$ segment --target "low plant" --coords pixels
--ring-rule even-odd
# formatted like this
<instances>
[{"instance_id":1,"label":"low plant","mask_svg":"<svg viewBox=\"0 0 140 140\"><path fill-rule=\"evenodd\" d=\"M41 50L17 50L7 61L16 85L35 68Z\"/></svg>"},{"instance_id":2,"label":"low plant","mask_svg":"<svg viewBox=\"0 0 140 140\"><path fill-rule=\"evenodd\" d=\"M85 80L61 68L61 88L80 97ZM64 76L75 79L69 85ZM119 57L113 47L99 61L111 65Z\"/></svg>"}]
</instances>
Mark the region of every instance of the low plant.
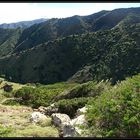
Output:
<instances>
[{"instance_id":1,"label":"low plant","mask_svg":"<svg viewBox=\"0 0 140 140\"><path fill-rule=\"evenodd\" d=\"M102 137L139 137L140 135L140 74L136 76L131 77L133 78L129 78L115 86L110 90L104 93L94 100L89 101L88 104L88 108L87 118L91 132L92 135L96 137L99 135Z\"/></svg>"}]
</instances>

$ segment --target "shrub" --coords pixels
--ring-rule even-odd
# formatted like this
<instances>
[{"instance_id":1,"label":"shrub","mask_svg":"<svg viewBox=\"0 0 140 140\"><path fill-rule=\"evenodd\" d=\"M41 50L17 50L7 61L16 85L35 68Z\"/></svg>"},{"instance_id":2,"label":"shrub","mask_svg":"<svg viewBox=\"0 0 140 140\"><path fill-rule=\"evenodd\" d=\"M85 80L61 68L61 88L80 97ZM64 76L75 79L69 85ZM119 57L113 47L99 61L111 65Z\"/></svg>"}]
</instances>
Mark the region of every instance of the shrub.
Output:
<instances>
[{"instance_id":1,"label":"shrub","mask_svg":"<svg viewBox=\"0 0 140 140\"><path fill-rule=\"evenodd\" d=\"M89 81L89 82L78 85L74 87L68 91L66 91L66 93L59 95L55 98L56 100L65 99L69 99L83 97L94 97L101 94L106 90L110 89L111 87L110 83L107 81L102 81L98 83L93 81Z\"/></svg>"},{"instance_id":2,"label":"shrub","mask_svg":"<svg viewBox=\"0 0 140 140\"><path fill-rule=\"evenodd\" d=\"M31 105L33 100L34 100L34 98L33 94L35 91L35 89L31 87L24 87L20 89L14 93L14 97L18 98L22 98L22 102L19 102L25 105Z\"/></svg>"},{"instance_id":3,"label":"shrub","mask_svg":"<svg viewBox=\"0 0 140 140\"><path fill-rule=\"evenodd\" d=\"M68 115L72 118L74 117L77 110L78 109L84 107L87 102L92 99L94 98L90 97L82 97L80 98L68 99L64 99L59 101L55 103L56 107L58 107L58 112L67 114Z\"/></svg>"},{"instance_id":4,"label":"shrub","mask_svg":"<svg viewBox=\"0 0 140 140\"><path fill-rule=\"evenodd\" d=\"M14 97L19 98L21 97L22 98L22 102L19 102L24 105L28 105L32 107L36 108L40 106L49 106L53 101L54 97L55 97L66 89L68 89L70 87L75 85L75 84L59 83L55 84L49 85L44 86L42 85L43 86L33 87L24 87L20 89L14 93Z\"/></svg>"},{"instance_id":5,"label":"shrub","mask_svg":"<svg viewBox=\"0 0 140 140\"><path fill-rule=\"evenodd\" d=\"M100 96L94 100L88 102L88 108L87 118L92 135L95 136L99 135L102 137L139 137L140 135L140 84L140 75L138 75L131 78L130 78L126 80L115 86L111 90L104 93Z\"/></svg>"},{"instance_id":6,"label":"shrub","mask_svg":"<svg viewBox=\"0 0 140 140\"><path fill-rule=\"evenodd\" d=\"M1 104L6 105L20 105L19 101L15 99L16 100L10 99L8 99Z\"/></svg>"}]
</instances>

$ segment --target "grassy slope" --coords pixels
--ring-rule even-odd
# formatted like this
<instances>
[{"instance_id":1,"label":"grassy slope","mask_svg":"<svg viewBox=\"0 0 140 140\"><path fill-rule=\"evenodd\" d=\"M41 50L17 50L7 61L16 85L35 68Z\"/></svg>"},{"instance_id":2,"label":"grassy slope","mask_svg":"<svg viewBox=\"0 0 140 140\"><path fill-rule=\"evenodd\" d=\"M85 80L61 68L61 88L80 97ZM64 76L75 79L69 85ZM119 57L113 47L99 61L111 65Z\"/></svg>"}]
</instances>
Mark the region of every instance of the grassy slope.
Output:
<instances>
[{"instance_id":1,"label":"grassy slope","mask_svg":"<svg viewBox=\"0 0 140 140\"><path fill-rule=\"evenodd\" d=\"M30 122L31 113L33 112L32 107L22 106L20 104L14 103L14 105L4 105L0 104L0 137L58 137L59 135L58 131L51 123L51 118L48 117L48 119L46 121L38 123L39 124L34 124ZM18 90L25 86L28 87L27 85L23 85L16 83L5 81L5 80L1 78L2 83L1 81L0 87L3 87L3 85L8 84L13 85L13 92ZM0 96L1 102L5 100L12 99L7 96L12 96L12 93L7 93L2 90L4 89L0 89Z\"/></svg>"},{"instance_id":2,"label":"grassy slope","mask_svg":"<svg viewBox=\"0 0 140 140\"><path fill-rule=\"evenodd\" d=\"M49 118L43 123L43 126L41 123L35 124L34 124L30 122L30 118L31 114L33 111L30 107L18 106L10 106L0 105L0 137L58 137L58 131L55 127L51 125L51 119ZM44 125L45 124L45 127Z\"/></svg>"},{"instance_id":3,"label":"grassy slope","mask_svg":"<svg viewBox=\"0 0 140 140\"><path fill-rule=\"evenodd\" d=\"M121 82L114 86L111 86L109 82L102 81L98 83L92 81L82 84L57 83L50 85L43 85L37 84L39 85L34 86L35 92L29 92L29 94L35 97L28 100L32 103L27 105L32 107L32 104L38 104L41 99L40 105L44 105L43 102L45 103L49 101L50 104L55 102L56 108L58 106L59 112L68 114L72 118L74 117L77 109L87 105L88 109L88 113L86 114L86 118L89 123L87 127L83 127L86 131L81 135L83 136L106 137L139 137L139 123L140 125L139 118L139 101L140 75L136 75L131 78L127 78L126 80ZM25 137L26 136L37 137L44 136L46 137L50 136L50 130L53 137L54 136L58 136L58 131L52 126L50 122L50 118L48 118L47 122L40 123L35 125L29 122L29 116L33 110L30 107L18 105L14 106L4 105L0 105L0 122L1 124L0 129L4 132L0 135L5 136L21 136ZM17 94L22 97L29 89L30 91L29 85L26 90L22 90L22 95L19 88L17 91ZM4 129L5 123L7 125ZM54 93L57 91L57 94ZM20 89L24 89L24 87ZM2 111L5 110L5 112Z\"/></svg>"}]
</instances>

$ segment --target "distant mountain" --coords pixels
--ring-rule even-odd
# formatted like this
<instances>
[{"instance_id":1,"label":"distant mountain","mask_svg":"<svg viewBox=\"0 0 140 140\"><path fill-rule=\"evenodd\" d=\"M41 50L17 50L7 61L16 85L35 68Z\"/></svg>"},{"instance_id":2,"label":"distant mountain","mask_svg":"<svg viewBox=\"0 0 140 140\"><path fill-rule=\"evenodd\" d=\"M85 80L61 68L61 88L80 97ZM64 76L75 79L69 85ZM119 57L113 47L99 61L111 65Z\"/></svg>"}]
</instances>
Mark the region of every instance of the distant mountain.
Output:
<instances>
[{"instance_id":1,"label":"distant mountain","mask_svg":"<svg viewBox=\"0 0 140 140\"><path fill-rule=\"evenodd\" d=\"M42 43L44 43L48 41L53 40L60 37L65 37L69 35L86 33L87 32L93 32L101 30L111 29L118 25L121 22L128 16L132 14L140 16L140 8L129 8L127 9L118 9L110 11L102 11L91 15L85 16L75 16L66 18L58 19L56 18L48 20L45 22L35 25L32 26L24 30L22 34L19 39L18 43L16 45L16 49L13 51L16 52L31 48Z\"/></svg>"},{"instance_id":2,"label":"distant mountain","mask_svg":"<svg viewBox=\"0 0 140 140\"><path fill-rule=\"evenodd\" d=\"M0 23L0 28L7 29L14 29L19 27L23 28L27 28L33 25L33 24L37 24L48 20L46 19L40 18L42 19L38 19L29 21L24 21L13 23L5 24L7 23L1 24Z\"/></svg>"}]
</instances>

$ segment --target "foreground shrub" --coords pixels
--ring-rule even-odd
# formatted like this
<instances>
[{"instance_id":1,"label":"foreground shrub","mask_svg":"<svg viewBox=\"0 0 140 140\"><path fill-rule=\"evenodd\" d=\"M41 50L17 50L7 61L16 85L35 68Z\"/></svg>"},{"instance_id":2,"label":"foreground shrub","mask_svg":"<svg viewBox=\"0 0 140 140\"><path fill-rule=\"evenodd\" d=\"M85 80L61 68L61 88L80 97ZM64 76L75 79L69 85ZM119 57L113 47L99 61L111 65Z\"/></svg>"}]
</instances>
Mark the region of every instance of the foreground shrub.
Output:
<instances>
[{"instance_id":1,"label":"foreground shrub","mask_svg":"<svg viewBox=\"0 0 140 140\"><path fill-rule=\"evenodd\" d=\"M89 123L90 131L91 135L95 137L99 137L97 136L104 137L139 137L140 135L140 75L128 79L115 86L111 90L104 93L100 96L94 100L88 102L88 108L87 119Z\"/></svg>"}]
</instances>

